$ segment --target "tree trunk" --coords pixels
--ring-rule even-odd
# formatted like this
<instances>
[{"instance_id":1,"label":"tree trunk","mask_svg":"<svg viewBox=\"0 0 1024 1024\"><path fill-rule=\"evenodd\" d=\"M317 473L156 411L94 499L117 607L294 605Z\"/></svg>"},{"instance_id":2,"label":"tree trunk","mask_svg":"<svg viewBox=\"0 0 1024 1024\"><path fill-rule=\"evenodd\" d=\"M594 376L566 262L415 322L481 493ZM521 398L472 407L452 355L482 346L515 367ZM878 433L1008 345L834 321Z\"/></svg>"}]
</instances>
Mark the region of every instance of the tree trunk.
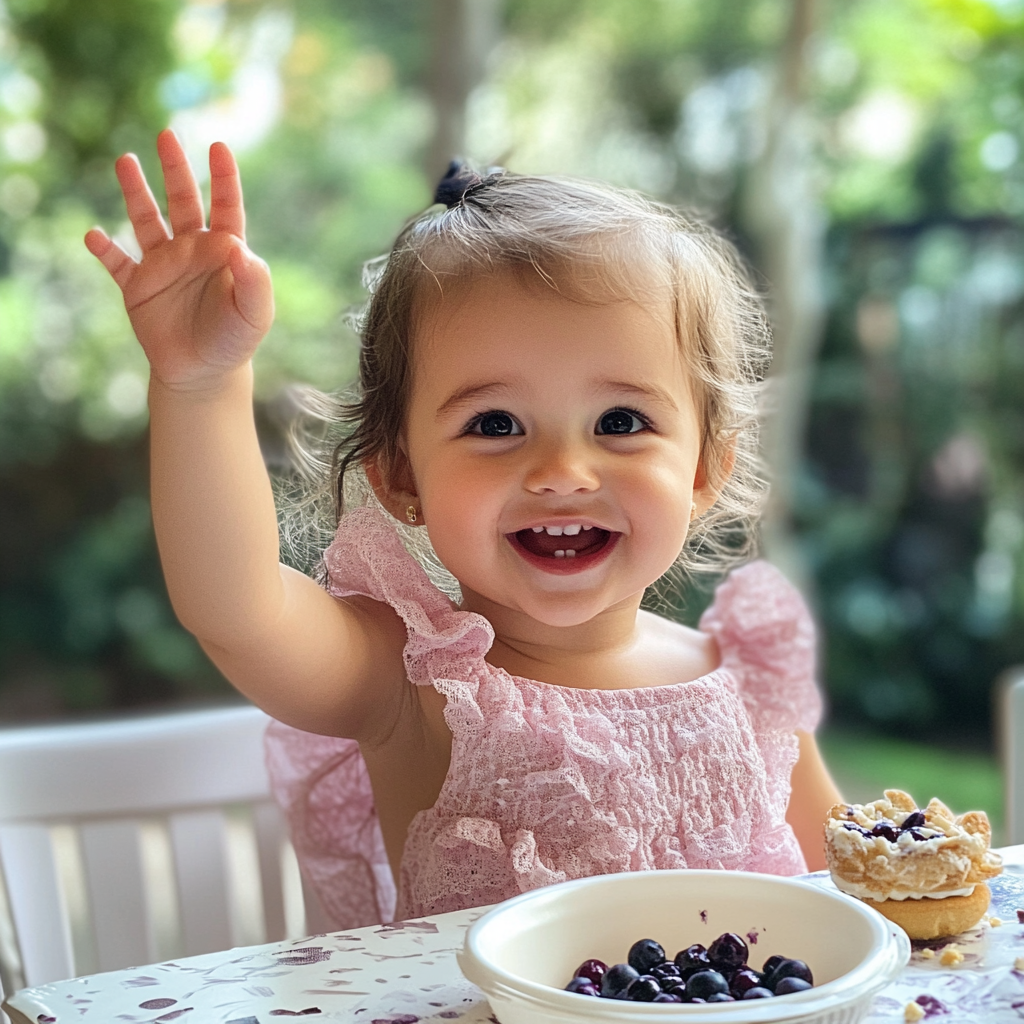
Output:
<instances>
[{"instance_id":1,"label":"tree trunk","mask_svg":"<svg viewBox=\"0 0 1024 1024\"><path fill-rule=\"evenodd\" d=\"M424 161L424 169L429 182L437 182L453 158L465 156L467 104L472 91L483 78L487 59L497 39L501 0L432 0L431 19L431 55L427 87L435 112L435 130Z\"/></svg>"},{"instance_id":2,"label":"tree trunk","mask_svg":"<svg viewBox=\"0 0 1024 1024\"><path fill-rule=\"evenodd\" d=\"M742 203L745 222L758 250L760 266L769 281L769 308L774 330L775 352L769 389L770 408L764 432L764 447L772 477L772 490L763 524L764 552L800 584L807 587L810 577L792 532L795 491L804 444L814 364L822 332L824 305L821 271L824 253L825 218L813 182L812 138L804 98L806 52L814 21L815 0L791 0L791 16L779 61L776 82L765 114L768 128L765 149L750 171Z\"/></svg>"}]
</instances>

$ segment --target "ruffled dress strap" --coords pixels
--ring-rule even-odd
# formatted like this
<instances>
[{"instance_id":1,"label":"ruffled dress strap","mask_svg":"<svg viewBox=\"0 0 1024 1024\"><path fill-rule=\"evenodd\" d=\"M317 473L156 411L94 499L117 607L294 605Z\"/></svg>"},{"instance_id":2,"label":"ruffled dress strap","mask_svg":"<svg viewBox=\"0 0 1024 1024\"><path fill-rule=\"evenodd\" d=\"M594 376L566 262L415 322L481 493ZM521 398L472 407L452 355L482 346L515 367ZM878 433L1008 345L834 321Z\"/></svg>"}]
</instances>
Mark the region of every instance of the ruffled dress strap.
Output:
<instances>
[{"instance_id":1,"label":"ruffled dress strap","mask_svg":"<svg viewBox=\"0 0 1024 1024\"><path fill-rule=\"evenodd\" d=\"M812 618L799 592L773 565L757 560L733 572L717 589L713 603L703 615L699 627L717 639L722 659L721 666L735 681L764 761L766 821L775 825L766 827L760 836L755 869L785 875L807 870L805 860L786 817L791 794L791 773L799 757L798 730L812 732L820 720L823 702L815 682L815 632Z\"/></svg>"},{"instance_id":2,"label":"ruffled dress strap","mask_svg":"<svg viewBox=\"0 0 1024 1024\"><path fill-rule=\"evenodd\" d=\"M264 749L272 792L285 814L300 866L334 929L350 929L393 920L397 894L379 824L367 769L356 740L307 733L275 721L268 726ZM410 681L422 685L432 684L437 678L474 679L493 640L493 630L484 617L455 609L403 546L392 524L378 509L360 508L342 518L333 541L324 553L329 592L338 598L360 595L391 605L406 624L408 637L403 656Z\"/></svg>"},{"instance_id":3,"label":"ruffled dress strap","mask_svg":"<svg viewBox=\"0 0 1024 1024\"><path fill-rule=\"evenodd\" d=\"M409 680L419 685L430 684L437 678L464 678L474 674L494 641L493 627L482 615L456 609L448 599L430 580L421 566L405 549L393 525L378 508L364 507L353 511L342 519L332 543L324 553L329 592L338 598L360 595L388 604L401 616L409 632L404 655Z\"/></svg>"},{"instance_id":4,"label":"ruffled dress strap","mask_svg":"<svg viewBox=\"0 0 1024 1024\"><path fill-rule=\"evenodd\" d=\"M814 731L822 715L822 698L815 682L816 660L815 631L811 615L800 593L779 570L766 561L755 561L736 570L716 589L714 600L700 620L700 629L717 639L723 665L735 678L755 731Z\"/></svg>"}]
</instances>

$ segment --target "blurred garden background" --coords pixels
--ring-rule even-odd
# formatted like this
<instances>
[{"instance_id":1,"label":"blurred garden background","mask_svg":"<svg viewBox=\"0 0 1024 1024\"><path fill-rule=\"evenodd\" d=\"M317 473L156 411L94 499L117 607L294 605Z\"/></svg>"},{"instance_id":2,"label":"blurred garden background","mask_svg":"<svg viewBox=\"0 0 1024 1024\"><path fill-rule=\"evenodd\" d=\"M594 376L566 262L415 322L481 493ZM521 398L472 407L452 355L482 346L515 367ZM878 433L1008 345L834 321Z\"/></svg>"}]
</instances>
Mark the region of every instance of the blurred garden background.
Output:
<instances>
[{"instance_id":1,"label":"blurred garden background","mask_svg":"<svg viewBox=\"0 0 1024 1024\"><path fill-rule=\"evenodd\" d=\"M270 466L288 469L281 431L296 381L336 390L352 379L358 347L345 314L361 301L361 264L384 250L406 217L425 206L449 157L457 153L517 170L601 177L701 211L735 238L755 266L770 300L777 341L766 448L776 476L764 548L806 591L822 627L822 680L831 708L823 749L850 797L869 798L893 783L1002 816L993 693L1001 672L1024 661L1024 8L1022 0L221 0L0 0L0 722L5 724L229 700L231 691L174 619L160 578L146 497L146 363L130 332L117 290L80 241L95 222L131 245L111 162L132 149L153 175L155 132L173 124L200 168L209 142L223 138L238 152L247 199L250 245L272 265L278 320L257 358L258 417ZM703 599L695 590L679 615L694 622Z\"/></svg>"}]
</instances>

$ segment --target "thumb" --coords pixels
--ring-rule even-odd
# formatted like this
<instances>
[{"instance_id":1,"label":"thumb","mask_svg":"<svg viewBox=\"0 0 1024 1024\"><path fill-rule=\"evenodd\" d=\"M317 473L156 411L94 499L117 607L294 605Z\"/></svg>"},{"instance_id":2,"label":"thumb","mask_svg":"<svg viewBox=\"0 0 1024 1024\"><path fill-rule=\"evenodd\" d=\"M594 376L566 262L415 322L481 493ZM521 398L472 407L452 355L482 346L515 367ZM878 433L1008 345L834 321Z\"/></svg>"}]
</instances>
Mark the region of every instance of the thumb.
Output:
<instances>
[{"instance_id":1,"label":"thumb","mask_svg":"<svg viewBox=\"0 0 1024 1024\"><path fill-rule=\"evenodd\" d=\"M234 301L239 314L255 329L264 334L270 328L274 315L273 291L269 266L241 243L232 247L229 257L229 267L234 280Z\"/></svg>"}]
</instances>

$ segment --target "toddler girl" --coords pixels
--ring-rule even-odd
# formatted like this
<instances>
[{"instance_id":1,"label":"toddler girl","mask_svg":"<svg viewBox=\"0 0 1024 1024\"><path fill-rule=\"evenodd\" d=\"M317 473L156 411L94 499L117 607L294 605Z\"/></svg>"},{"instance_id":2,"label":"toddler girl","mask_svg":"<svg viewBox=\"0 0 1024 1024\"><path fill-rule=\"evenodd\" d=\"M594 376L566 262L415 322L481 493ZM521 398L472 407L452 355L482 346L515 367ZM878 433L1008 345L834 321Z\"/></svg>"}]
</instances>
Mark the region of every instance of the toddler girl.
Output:
<instances>
[{"instance_id":1,"label":"toddler girl","mask_svg":"<svg viewBox=\"0 0 1024 1024\"><path fill-rule=\"evenodd\" d=\"M176 137L165 131L158 141L168 200L166 225L134 157L121 157L116 168L143 257L137 264L97 228L85 242L114 277L151 366L152 504L160 555L176 613L233 685L278 720L268 735L268 762L304 871L338 928L487 904L548 883L602 872L687 867L794 873L822 865L822 822L837 796L811 735L819 716L812 626L800 597L772 566L757 561L731 573L695 631L639 609L644 592L679 560L746 552L756 504L754 401L766 351L764 318L729 247L713 233L631 193L580 182L452 170L439 187L437 205L404 228L375 283L364 323L359 402L349 411L354 428L336 456L339 507L346 472L364 470L376 498L344 514L323 562L326 587L279 563L277 518L253 423L250 359L274 315L269 270L246 247L238 171L225 145L211 147L211 213L207 230L199 190ZM395 524L427 532L433 551L461 588L458 605L439 592L400 541Z\"/></svg>"}]
</instances>

